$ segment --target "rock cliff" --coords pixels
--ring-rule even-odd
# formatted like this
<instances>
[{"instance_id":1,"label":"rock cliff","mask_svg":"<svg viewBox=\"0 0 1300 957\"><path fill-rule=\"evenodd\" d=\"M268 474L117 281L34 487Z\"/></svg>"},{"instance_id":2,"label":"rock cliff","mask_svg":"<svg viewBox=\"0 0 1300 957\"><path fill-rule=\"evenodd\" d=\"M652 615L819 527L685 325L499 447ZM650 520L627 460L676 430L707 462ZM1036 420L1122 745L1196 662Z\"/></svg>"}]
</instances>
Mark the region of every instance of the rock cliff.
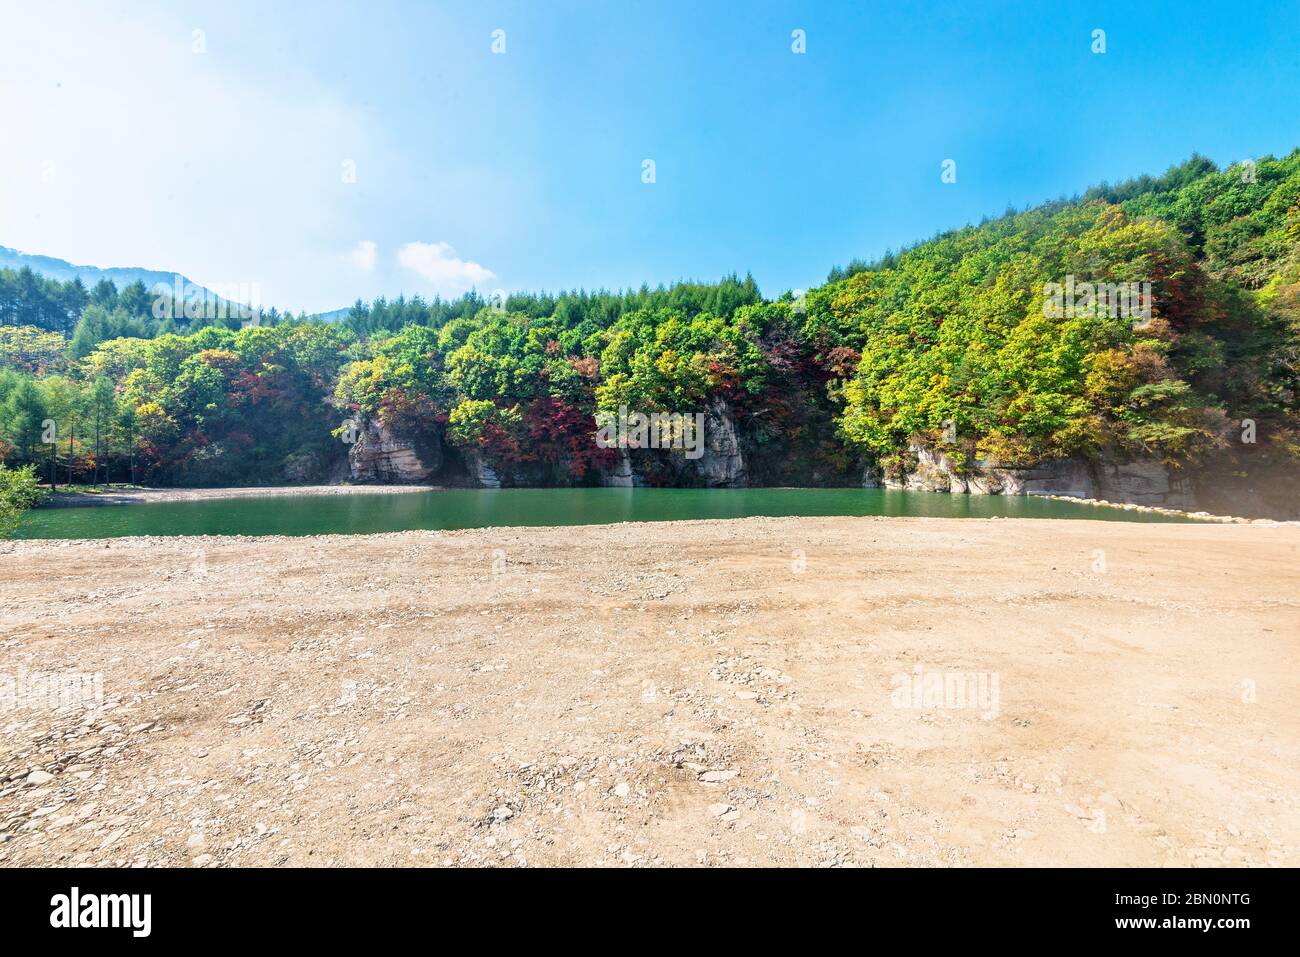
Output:
<instances>
[{"instance_id":1,"label":"rock cliff","mask_svg":"<svg viewBox=\"0 0 1300 957\"><path fill-rule=\"evenodd\" d=\"M714 397L707 407L704 423L703 454L694 464L696 474L707 487L740 487L747 484L747 472L734 415L728 403L720 397Z\"/></svg>"},{"instance_id":2,"label":"rock cliff","mask_svg":"<svg viewBox=\"0 0 1300 957\"><path fill-rule=\"evenodd\" d=\"M705 408L698 458L690 458L685 449L621 449L619 459L613 466L599 471L600 484L612 487L639 487L649 485L696 487L745 487L750 483L739 429L732 409L725 399L714 397Z\"/></svg>"},{"instance_id":3,"label":"rock cliff","mask_svg":"<svg viewBox=\"0 0 1300 957\"><path fill-rule=\"evenodd\" d=\"M1197 507L1197 502L1189 481L1176 475L1159 461L1148 459L1125 461L1064 459L1044 462L1032 467L1003 467L991 462L976 460L969 468L960 471L946 454L914 441L909 447L909 459L915 459L915 465L900 475L884 477L881 481L886 487L980 495L1057 495L1181 509ZM872 483L877 477L869 472L864 476L864 485Z\"/></svg>"},{"instance_id":4,"label":"rock cliff","mask_svg":"<svg viewBox=\"0 0 1300 957\"><path fill-rule=\"evenodd\" d=\"M349 450L349 480L356 482L372 482L386 484L415 484L427 481L442 468L442 445L436 440L423 441L396 436L391 429L372 422L359 431L357 439Z\"/></svg>"}]
</instances>

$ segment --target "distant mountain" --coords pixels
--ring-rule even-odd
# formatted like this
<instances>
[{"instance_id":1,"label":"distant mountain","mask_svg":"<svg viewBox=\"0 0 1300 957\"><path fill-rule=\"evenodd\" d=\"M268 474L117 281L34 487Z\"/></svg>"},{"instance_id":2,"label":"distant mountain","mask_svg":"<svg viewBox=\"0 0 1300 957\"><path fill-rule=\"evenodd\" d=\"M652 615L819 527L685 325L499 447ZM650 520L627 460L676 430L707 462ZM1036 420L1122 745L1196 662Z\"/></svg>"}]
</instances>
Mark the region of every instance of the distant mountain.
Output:
<instances>
[{"instance_id":1,"label":"distant mountain","mask_svg":"<svg viewBox=\"0 0 1300 957\"><path fill-rule=\"evenodd\" d=\"M181 288L184 299L198 301L219 301L227 297L198 284L181 274L133 267L118 267L102 268L94 266L78 265L53 257L25 253L12 248L0 246L0 269L21 270L24 266L44 277L61 281L68 281L79 277L88 290L102 279L111 280L119 290L139 280L152 292L155 286L161 284L171 289ZM348 314L350 306L315 315L310 317L326 322L339 321ZM265 303L255 303L266 309ZM231 297L230 302L240 301ZM250 297L242 297L245 302Z\"/></svg>"},{"instance_id":2,"label":"distant mountain","mask_svg":"<svg viewBox=\"0 0 1300 957\"><path fill-rule=\"evenodd\" d=\"M79 277L89 290L103 278L112 281L119 290L138 280L151 290L160 283L172 289L178 285L187 292L186 298L220 298L217 294L199 285L181 274L133 267L104 268L74 264L58 258L28 254L8 247L0 246L0 268L19 270L26 266L41 276L62 281L68 281Z\"/></svg>"}]
</instances>

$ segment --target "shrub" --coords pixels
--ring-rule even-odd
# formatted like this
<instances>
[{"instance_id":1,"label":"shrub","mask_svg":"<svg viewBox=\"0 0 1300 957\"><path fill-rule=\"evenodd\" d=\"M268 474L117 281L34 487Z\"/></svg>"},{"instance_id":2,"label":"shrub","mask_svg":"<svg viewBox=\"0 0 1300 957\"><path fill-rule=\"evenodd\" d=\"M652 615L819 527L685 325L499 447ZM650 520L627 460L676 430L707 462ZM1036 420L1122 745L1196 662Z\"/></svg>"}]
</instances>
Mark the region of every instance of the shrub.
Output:
<instances>
[{"instance_id":1,"label":"shrub","mask_svg":"<svg viewBox=\"0 0 1300 957\"><path fill-rule=\"evenodd\" d=\"M34 466L12 469L0 462L0 538L9 538L18 526L23 512L33 507L43 499L46 493L39 485Z\"/></svg>"}]
</instances>

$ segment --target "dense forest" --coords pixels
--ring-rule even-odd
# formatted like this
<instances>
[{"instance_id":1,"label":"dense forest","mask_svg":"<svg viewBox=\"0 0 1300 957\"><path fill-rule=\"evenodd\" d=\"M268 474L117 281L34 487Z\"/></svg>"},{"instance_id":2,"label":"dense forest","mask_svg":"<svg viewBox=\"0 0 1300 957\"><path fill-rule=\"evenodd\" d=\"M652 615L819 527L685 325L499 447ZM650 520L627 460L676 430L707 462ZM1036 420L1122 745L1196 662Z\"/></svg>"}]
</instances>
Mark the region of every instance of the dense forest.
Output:
<instances>
[{"instance_id":1,"label":"dense forest","mask_svg":"<svg viewBox=\"0 0 1300 957\"><path fill-rule=\"evenodd\" d=\"M1063 457L1151 457L1182 469L1227 455L1286 470L1300 464L1300 155L1221 169L1199 155L1168 171L954 230L870 263L855 261L804 295L764 299L751 277L625 291L518 294L496 303L472 293L454 301L407 299L358 303L335 324L268 312L252 321L156 319L149 289L50 281L29 272L0 271L0 462L37 465L47 479L205 485L321 481L345 476L349 421L472 454L502 471L546 483L594 483L617 455L592 441L599 410L679 411L723 407L746 447L750 484L856 484L865 469L903 470L917 441L941 450L960 466L984 462L1022 465ZM1081 284L1149 283L1150 309L1140 322L1103 307L1053 315L1044 305L1046 286L1067 280ZM689 483L690 475L650 465L649 482Z\"/></svg>"}]
</instances>

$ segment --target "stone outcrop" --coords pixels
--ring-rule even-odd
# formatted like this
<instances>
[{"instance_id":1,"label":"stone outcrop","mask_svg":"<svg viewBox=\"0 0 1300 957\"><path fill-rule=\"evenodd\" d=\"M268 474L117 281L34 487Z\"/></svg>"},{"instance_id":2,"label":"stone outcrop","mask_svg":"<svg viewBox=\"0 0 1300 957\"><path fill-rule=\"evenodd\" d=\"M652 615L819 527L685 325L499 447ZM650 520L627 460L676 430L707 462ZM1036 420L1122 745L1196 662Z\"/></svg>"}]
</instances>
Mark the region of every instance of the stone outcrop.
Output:
<instances>
[{"instance_id":1,"label":"stone outcrop","mask_svg":"<svg viewBox=\"0 0 1300 957\"><path fill-rule=\"evenodd\" d=\"M638 487L646 484L634 470L628 450L620 449L618 462L611 468L600 470L600 477L601 484L608 487Z\"/></svg>"},{"instance_id":2,"label":"stone outcrop","mask_svg":"<svg viewBox=\"0 0 1300 957\"><path fill-rule=\"evenodd\" d=\"M500 488L502 484L501 478L497 471L487 462L481 451L474 449L464 451L464 459L467 471L471 484L483 488Z\"/></svg>"},{"instance_id":3,"label":"stone outcrop","mask_svg":"<svg viewBox=\"0 0 1300 957\"><path fill-rule=\"evenodd\" d=\"M387 428L372 422L359 431L357 439L349 449L349 477L351 481L390 484L413 484L425 482L442 467L441 445L436 441L420 442L399 437Z\"/></svg>"},{"instance_id":4,"label":"stone outcrop","mask_svg":"<svg viewBox=\"0 0 1300 957\"><path fill-rule=\"evenodd\" d=\"M1196 499L1188 482L1173 475L1167 467L1153 459L1127 461L1060 459L1025 468L1000 467L995 463L977 460L961 472L946 454L919 443L909 445L909 457L915 459L916 465L901 476L883 478L886 487L980 495L1054 495L1183 509L1196 507ZM864 486L871 480L870 470L864 477Z\"/></svg>"},{"instance_id":5,"label":"stone outcrop","mask_svg":"<svg viewBox=\"0 0 1300 957\"><path fill-rule=\"evenodd\" d=\"M747 484L747 472L736 423L728 403L719 397L713 397L707 407L704 422L703 455L694 462L696 473L707 487L740 487Z\"/></svg>"},{"instance_id":6,"label":"stone outcrop","mask_svg":"<svg viewBox=\"0 0 1300 957\"><path fill-rule=\"evenodd\" d=\"M705 408L701 426L702 433L697 457L692 458L684 448L637 448L621 449L618 461L610 467L601 470L599 476L601 484L611 487L640 487L652 484L689 487L745 487L750 483L739 431L733 412L725 399L714 397Z\"/></svg>"}]
</instances>

